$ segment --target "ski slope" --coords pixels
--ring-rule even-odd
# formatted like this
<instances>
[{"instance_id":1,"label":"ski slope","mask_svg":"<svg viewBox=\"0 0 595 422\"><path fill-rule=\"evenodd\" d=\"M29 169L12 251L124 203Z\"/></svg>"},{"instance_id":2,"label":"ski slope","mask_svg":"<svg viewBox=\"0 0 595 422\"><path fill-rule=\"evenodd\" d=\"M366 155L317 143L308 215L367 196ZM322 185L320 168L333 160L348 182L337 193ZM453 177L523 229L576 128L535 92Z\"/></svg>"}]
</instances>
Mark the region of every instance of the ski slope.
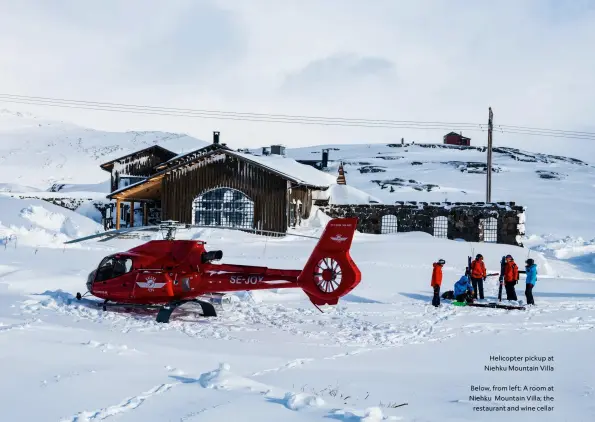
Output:
<instances>
[{"instance_id":1,"label":"ski slope","mask_svg":"<svg viewBox=\"0 0 595 422\"><path fill-rule=\"evenodd\" d=\"M34 117L5 114L0 130L0 185L6 194L0 196L0 379L1 421L206 421L424 421L595 421L595 366L589 363L595 343L595 238L590 220L593 165L528 153L550 162L517 161L507 153L495 154L494 200L514 200L527 206L527 236L524 247L451 241L416 232L377 236L357 233L350 254L362 272L362 283L335 307L319 312L299 289L242 293L215 319L203 320L190 305L176 310L169 325L155 323L155 312L103 311L89 300L75 301L75 293L84 292L87 275L106 255L141 244L144 239L126 239L65 245L63 241L103 230L93 218L39 200L7 197L6 192L34 192L41 196L55 183L65 183L65 194L100 193L108 175L97 167L101 162L139 148L132 134L108 134L55 123L39 126ZM461 172L459 162L481 162L481 151L380 145L336 146L329 158L345 160L347 183L385 202L401 200L436 201L482 201L485 174ZM430 305L432 262L445 258L443 291L449 290L465 270L467 255L483 253L489 273L499 271L500 256L511 253L521 267L528 254L537 262L539 273L534 295L537 306L523 311ZM250 234L211 229L178 232L178 238L206 239L208 249L223 249L223 262L296 269L304 265L316 241L297 237L265 238ZM553 386L553 412L478 412L472 408L486 404L470 401L471 386L510 385ZM554 356L554 372L485 372L490 355ZM328 220L317 210L298 232L318 236ZM297 158L319 158L322 146L288 150L287 155ZM491 276L485 286L486 299L495 300L498 282ZM562 180L540 178L537 169L564 174ZM142 142L160 142L160 134L146 132ZM172 141L201 143L184 136L170 135ZM51 146L38 145L49 134L56 135ZM104 147L120 148L100 156L92 153ZM81 139L79 147L70 145L76 132ZM18 146L28 138L32 153ZM516 292L523 300L523 276ZM385 171L365 172L372 165ZM330 172L335 175L337 163L333 161Z\"/></svg>"}]
</instances>

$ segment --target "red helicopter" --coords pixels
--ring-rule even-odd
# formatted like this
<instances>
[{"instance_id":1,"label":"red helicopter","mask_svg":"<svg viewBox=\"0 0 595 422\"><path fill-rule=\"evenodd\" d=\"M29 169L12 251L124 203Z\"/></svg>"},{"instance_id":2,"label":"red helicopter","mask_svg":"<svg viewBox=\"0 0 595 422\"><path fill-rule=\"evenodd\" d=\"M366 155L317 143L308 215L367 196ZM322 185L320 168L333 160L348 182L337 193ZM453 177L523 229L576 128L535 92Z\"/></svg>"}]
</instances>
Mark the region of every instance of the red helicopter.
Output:
<instances>
[{"instance_id":1,"label":"red helicopter","mask_svg":"<svg viewBox=\"0 0 595 422\"><path fill-rule=\"evenodd\" d=\"M204 240L174 240L174 234L178 226L173 222L166 222L162 225L114 230L66 242L73 243L106 235L105 241L133 231L168 230L163 240L153 240L124 252L117 253L104 258L96 269L89 274L86 285L88 292L83 295L77 292L76 299L81 300L87 293L104 300L100 305L105 311L108 306L151 308L159 309L156 320L165 323L169 322L171 314L177 307L190 302L200 305L205 318L218 315L212 302L198 298L223 296L224 292L288 288L301 288L316 307L327 304L336 305L341 297L349 293L360 283L361 273L349 254L358 218L337 218L329 221L317 243L304 268L300 270L274 269L265 267L214 263L222 258L223 254L221 250L206 251ZM211 226L183 225L184 228L202 227L215 228Z\"/></svg>"}]
</instances>

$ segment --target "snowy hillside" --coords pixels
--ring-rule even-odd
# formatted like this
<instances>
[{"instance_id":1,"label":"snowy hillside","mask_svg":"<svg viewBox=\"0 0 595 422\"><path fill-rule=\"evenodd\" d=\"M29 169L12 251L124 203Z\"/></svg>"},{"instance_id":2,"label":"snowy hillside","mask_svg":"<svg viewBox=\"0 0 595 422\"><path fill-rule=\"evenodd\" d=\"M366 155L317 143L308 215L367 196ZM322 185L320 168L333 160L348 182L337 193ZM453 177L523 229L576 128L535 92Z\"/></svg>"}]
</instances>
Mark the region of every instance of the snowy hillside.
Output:
<instances>
[{"instance_id":1,"label":"snowy hillside","mask_svg":"<svg viewBox=\"0 0 595 422\"><path fill-rule=\"evenodd\" d=\"M154 144L158 144L175 152L186 152L203 146L207 143L182 134L155 132L137 132L115 133L105 132L79 127L68 123L48 121L34 116L0 110L0 191L7 184L20 185L45 190L55 183L97 184L105 181L110 175L99 168L100 164L131 152L142 149Z\"/></svg>"},{"instance_id":2,"label":"snowy hillside","mask_svg":"<svg viewBox=\"0 0 595 422\"><path fill-rule=\"evenodd\" d=\"M327 145L286 150L287 156L301 160L321 160L322 148L329 148L329 171L336 175L339 161L343 160L347 183L367 192L387 203L398 201L422 201L485 202L486 170L486 154L482 147L464 149L437 144L406 145L394 144L365 144L360 145ZM550 155L504 147L497 147L493 155L492 201L499 202L513 201L527 207L527 235L581 236L590 239L595 238L595 226L584 224L584 216L590 214L595 207L595 161L591 162L589 157L569 157ZM253 149L252 153L259 154L262 149Z\"/></svg>"}]
</instances>

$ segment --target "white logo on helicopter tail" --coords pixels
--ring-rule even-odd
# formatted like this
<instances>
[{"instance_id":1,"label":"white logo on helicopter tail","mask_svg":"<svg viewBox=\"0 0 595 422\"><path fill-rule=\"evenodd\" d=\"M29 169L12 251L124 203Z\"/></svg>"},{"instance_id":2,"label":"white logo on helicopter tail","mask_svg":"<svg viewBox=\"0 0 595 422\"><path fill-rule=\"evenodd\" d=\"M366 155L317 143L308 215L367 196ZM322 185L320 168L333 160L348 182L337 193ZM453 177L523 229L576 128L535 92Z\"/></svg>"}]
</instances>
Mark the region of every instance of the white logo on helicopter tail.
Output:
<instances>
[{"instance_id":1,"label":"white logo on helicopter tail","mask_svg":"<svg viewBox=\"0 0 595 422\"><path fill-rule=\"evenodd\" d=\"M167 283L157 283L155 282L156 278L151 276L147 277L145 282L136 282L139 287L148 289L150 292L156 289L164 287Z\"/></svg>"},{"instance_id":2,"label":"white logo on helicopter tail","mask_svg":"<svg viewBox=\"0 0 595 422\"><path fill-rule=\"evenodd\" d=\"M339 243L344 241L348 239L348 237L340 236L342 235L338 234L330 238L332 240Z\"/></svg>"}]
</instances>

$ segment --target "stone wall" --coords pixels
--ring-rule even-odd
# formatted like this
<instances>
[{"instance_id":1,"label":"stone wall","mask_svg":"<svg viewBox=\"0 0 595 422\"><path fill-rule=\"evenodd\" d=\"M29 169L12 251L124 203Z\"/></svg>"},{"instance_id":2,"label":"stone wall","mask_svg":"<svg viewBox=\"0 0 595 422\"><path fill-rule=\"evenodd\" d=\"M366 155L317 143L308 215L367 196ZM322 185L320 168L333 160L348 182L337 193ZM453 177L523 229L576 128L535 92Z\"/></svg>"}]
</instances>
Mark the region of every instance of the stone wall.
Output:
<instances>
[{"instance_id":1,"label":"stone wall","mask_svg":"<svg viewBox=\"0 0 595 422\"><path fill-rule=\"evenodd\" d=\"M342 217L359 217L358 230L364 233L382 234L382 217L392 215L397 217L397 232L421 231L434 235L434 219L441 216L446 217L447 227L443 229L437 228L438 231L442 231L442 236L451 239L461 239L474 242L482 241L484 235L492 238L485 241L494 241L498 243L522 246L521 238L524 234L524 214L525 208L517 205L513 202L505 203L456 203L398 202L394 204L344 205L329 205L318 201L317 204L323 212L333 218ZM491 217L496 218L497 226L493 231L481 229L482 221ZM437 226L441 225L437 220Z\"/></svg>"}]
</instances>

